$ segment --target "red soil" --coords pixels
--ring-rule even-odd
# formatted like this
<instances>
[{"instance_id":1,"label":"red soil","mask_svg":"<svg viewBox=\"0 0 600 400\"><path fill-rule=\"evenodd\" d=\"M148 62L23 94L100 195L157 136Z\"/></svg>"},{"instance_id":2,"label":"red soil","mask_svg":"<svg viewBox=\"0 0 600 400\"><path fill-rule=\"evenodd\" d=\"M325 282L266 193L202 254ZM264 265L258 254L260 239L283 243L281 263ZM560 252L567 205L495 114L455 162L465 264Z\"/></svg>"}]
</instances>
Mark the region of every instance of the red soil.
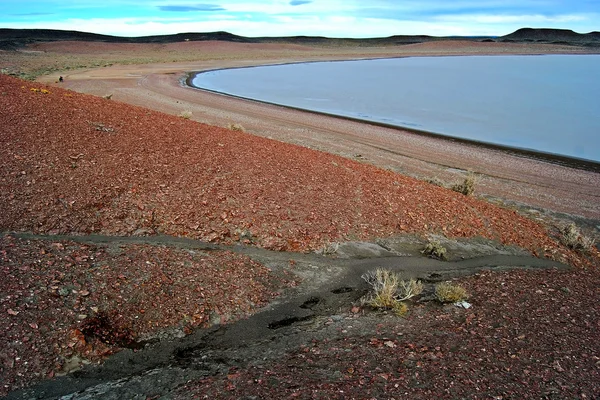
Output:
<instances>
[{"instance_id":1,"label":"red soil","mask_svg":"<svg viewBox=\"0 0 600 400\"><path fill-rule=\"evenodd\" d=\"M273 249L309 251L337 241L372 239L406 233L440 233L453 237L482 236L528 249L534 255L552 258L578 266L598 265L598 251L587 256L565 248L545 227L514 212L421 181L341 157L185 119L114 101L0 75L0 205L0 230L55 234L151 235L158 233L228 243L239 241ZM198 259L177 251L131 247L122 255L109 255L106 249L61 242L20 241L5 235L1 243L2 286L0 290L0 331L5 332L0 343L2 394L61 371L65 358L79 353L89 357L102 355L101 347L90 348L78 331L79 315L94 313L94 309L118 310L115 319L142 335L177 323L187 314L193 326L204 323L209 316L209 309L196 310L197 303L164 294L159 286L138 287L146 279L163 282L168 290L180 290L174 275L182 261L191 263L199 282L189 290L202 290L205 281L223 290L208 293L220 316L248 312L269 299L275 289L289 283L269 277L265 269L246 258L224 253ZM233 290L244 277L257 280L243 292ZM574 293L569 302L589 295L590 286ZM528 336L540 327L519 325ZM112 288L92 272L99 267ZM133 304L122 300L139 296ZM580 278L591 284L596 278ZM564 344L575 350L576 342ZM463 368L457 364L446 368Z\"/></svg>"},{"instance_id":2,"label":"red soil","mask_svg":"<svg viewBox=\"0 0 600 400\"><path fill-rule=\"evenodd\" d=\"M481 236L528 249L534 254L580 263L576 255L558 244L542 226L512 211L404 176L344 158L231 130L211 126L117 102L0 76L3 94L0 98L2 132L0 156L3 160L0 202L6 206L0 218L0 229L40 233L133 235L160 233L212 241L235 242L242 235L261 247L285 250L315 250L331 242L355 239L365 240L402 233L434 232L453 237Z\"/></svg>"}]
</instances>

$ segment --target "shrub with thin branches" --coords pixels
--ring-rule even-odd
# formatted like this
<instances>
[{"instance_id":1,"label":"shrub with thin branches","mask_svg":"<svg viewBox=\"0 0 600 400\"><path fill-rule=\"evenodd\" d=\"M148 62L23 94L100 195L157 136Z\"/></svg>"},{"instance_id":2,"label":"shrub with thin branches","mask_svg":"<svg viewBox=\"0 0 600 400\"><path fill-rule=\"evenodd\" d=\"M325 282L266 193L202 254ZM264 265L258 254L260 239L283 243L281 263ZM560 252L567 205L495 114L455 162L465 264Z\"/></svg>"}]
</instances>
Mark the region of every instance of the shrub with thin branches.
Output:
<instances>
[{"instance_id":1,"label":"shrub with thin branches","mask_svg":"<svg viewBox=\"0 0 600 400\"><path fill-rule=\"evenodd\" d=\"M426 182L434 185L440 187L446 187L445 183L437 177L432 177L434 178L428 178L426 181Z\"/></svg>"},{"instance_id":2,"label":"shrub with thin branches","mask_svg":"<svg viewBox=\"0 0 600 400\"><path fill-rule=\"evenodd\" d=\"M431 240L421 252L431 258L442 260L447 260L446 253L446 248L442 246L440 242L436 240Z\"/></svg>"},{"instance_id":3,"label":"shrub with thin branches","mask_svg":"<svg viewBox=\"0 0 600 400\"><path fill-rule=\"evenodd\" d=\"M470 196L474 193L476 180L475 174L469 173L463 182L456 184L452 186L452 190L462 194L466 196Z\"/></svg>"},{"instance_id":4,"label":"shrub with thin branches","mask_svg":"<svg viewBox=\"0 0 600 400\"><path fill-rule=\"evenodd\" d=\"M577 250L590 251L595 244L595 239L586 236L582 234L579 228L574 224L570 224L565 226L561 230L561 235L560 239L563 244L568 247L572 249Z\"/></svg>"},{"instance_id":5,"label":"shrub with thin branches","mask_svg":"<svg viewBox=\"0 0 600 400\"><path fill-rule=\"evenodd\" d=\"M240 124L235 123L231 123L228 125L228 129L234 131L240 132L244 132L245 131L244 127Z\"/></svg>"},{"instance_id":6,"label":"shrub with thin branches","mask_svg":"<svg viewBox=\"0 0 600 400\"><path fill-rule=\"evenodd\" d=\"M374 308L391 310L398 315L404 315L407 311L408 307L403 302L411 298L420 294L423 290L423 283L414 279L402 280L398 274L384 269L378 269L362 275L362 277L372 288L372 292L366 297L366 303Z\"/></svg>"},{"instance_id":7,"label":"shrub with thin branches","mask_svg":"<svg viewBox=\"0 0 600 400\"><path fill-rule=\"evenodd\" d=\"M443 282L435 285L435 294L437 299L442 303L453 303L463 301L469 297L465 288L457 284L453 284L448 282Z\"/></svg>"},{"instance_id":8,"label":"shrub with thin branches","mask_svg":"<svg viewBox=\"0 0 600 400\"><path fill-rule=\"evenodd\" d=\"M180 117L185 119L189 119L191 118L193 114L192 111L186 110L187 111L182 111L179 115Z\"/></svg>"}]
</instances>

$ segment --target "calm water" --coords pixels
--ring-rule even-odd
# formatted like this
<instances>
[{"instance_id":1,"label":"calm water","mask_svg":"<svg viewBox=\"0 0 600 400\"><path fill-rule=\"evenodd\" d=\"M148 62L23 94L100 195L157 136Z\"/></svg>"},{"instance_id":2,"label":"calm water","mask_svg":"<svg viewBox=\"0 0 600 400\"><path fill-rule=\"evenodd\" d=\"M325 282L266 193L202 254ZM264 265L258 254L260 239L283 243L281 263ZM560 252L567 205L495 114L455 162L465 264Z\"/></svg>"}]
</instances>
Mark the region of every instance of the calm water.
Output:
<instances>
[{"instance_id":1,"label":"calm water","mask_svg":"<svg viewBox=\"0 0 600 400\"><path fill-rule=\"evenodd\" d=\"M307 63L211 71L198 74L191 83L197 87L242 97L310 110L422 130L460 138L479 141L600 162L600 55L545 55L537 56L419 57L394 59Z\"/></svg>"}]
</instances>

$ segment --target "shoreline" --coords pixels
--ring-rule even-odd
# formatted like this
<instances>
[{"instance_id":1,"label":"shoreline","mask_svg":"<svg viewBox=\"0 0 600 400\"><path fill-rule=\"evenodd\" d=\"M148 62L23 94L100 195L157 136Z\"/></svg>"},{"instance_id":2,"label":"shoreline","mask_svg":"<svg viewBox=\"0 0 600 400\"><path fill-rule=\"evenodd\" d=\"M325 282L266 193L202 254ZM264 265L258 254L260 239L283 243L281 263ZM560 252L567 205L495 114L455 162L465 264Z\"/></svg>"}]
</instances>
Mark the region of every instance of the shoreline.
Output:
<instances>
[{"instance_id":1,"label":"shoreline","mask_svg":"<svg viewBox=\"0 0 600 400\"><path fill-rule=\"evenodd\" d=\"M408 58L412 58L416 56L398 56L400 57L367 58L348 60L300 61L263 65L257 65L238 67L226 67L195 71L187 71L185 76L181 80L182 85L195 89L233 98L256 102L268 105L283 107L289 109L353 121L380 127L395 129L460 143L472 144L520 156L564 166L595 172L600 172L600 161L538 150L531 148L524 148L479 140L465 138L427 130L355 117L282 104L275 102L258 99L195 86L192 82L201 74L217 71L222 71L246 68L254 68L264 66L297 65L315 63L342 62ZM541 53L539 54L530 54L521 56L539 56L550 55ZM483 56L470 54L456 57ZM510 56L508 55L496 54L488 56ZM452 55L440 55L439 57L452 57ZM597 55L595 54L576 54L580 55Z\"/></svg>"},{"instance_id":2,"label":"shoreline","mask_svg":"<svg viewBox=\"0 0 600 400\"><path fill-rule=\"evenodd\" d=\"M586 54L581 49L534 45L528 46L495 45L486 46L457 43L451 48L438 48L438 44L409 45L391 49L345 49L341 54L337 48L325 55L316 53L314 49L309 53L298 53L258 58L252 49L241 50L240 46L228 43L212 43L210 50L231 56L218 59L133 65L119 65L68 72L61 86L75 91L101 96L112 94L114 101L127 103L175 115L190 111L193 120L215 126L242 125L247 133L338 155L423 180L435 178L449 184L463 180L468 170L479 176L475 194L510 207L515 204L522 209L538 210L584 218L587 224L597 230L600 223L600 173L571 167L480 145L431 135L418 134L406 129L381 126L227 96L197 89L184 85L191 72L228 68L300 62L419 56L518 54ZM50 83L58 79L59 72L42 77L40 81ZM195 46L203 48L200 44L184 43L179 46Z\"/></svg>"},{"instance_id":3,"label":"shoreline","mask_svg":"<svg viewBox=\"0 0 600 400\"><path fill-rule=\"evenodd\" d=\"M217 69L202 71L192 71L187 73L187 76L181 79L182 83L189 88L215 94L222 96L286 108L292 110L316 114L375 126L409 132L451 142L464 143L504 152L511 155L522 156L533 160L537 160L563 166L594 172L600 173L600 161L597 161L531 149L522 148L482 141L451 136L441 133L381 122L308 109L255 99L248 97L235 95L219 91L197 87L192 84L193 79L199 74L212 71L227 70L232 68ZM301 63L290 63L293 64L303 64ZM252 67L241 67L244 68L254 68Z\"/></svg>"}]
</instances>

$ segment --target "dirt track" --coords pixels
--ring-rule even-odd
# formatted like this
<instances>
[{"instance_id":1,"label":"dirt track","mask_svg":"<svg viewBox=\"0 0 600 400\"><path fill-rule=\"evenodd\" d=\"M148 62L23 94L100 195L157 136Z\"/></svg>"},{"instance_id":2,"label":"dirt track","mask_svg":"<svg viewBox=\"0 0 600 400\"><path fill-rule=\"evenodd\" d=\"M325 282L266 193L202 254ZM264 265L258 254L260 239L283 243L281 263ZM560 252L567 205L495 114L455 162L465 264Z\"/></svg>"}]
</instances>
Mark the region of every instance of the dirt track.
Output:
<instances>
[{"instance_id":1,"label":"dirt track","mask_svg":"<svg viewBox=\"0 0 600 400\"><path fill-rule=\"evenodd\" d=\"M55 236L51 240L66 240L102 246L118 246L144 244L210 252L226 250L245 255L269 267L275 274L290 269L290 263L293 259L292 273L302 278L302 283L297 287L290 289L258 313L232 324L220 325L198 330L189 336L149 341L142 349L121 351L100 365L92 365L57 379L45 381L36 386L8 394L7 399L36 398L50 399L65 396L71 399L95 399L147 398L159 393L168 398L177 386L217 374L227 374L230 368L247 368L251 365L275 362L292 350L316 340L335 340L346 336L344 328L349 322L360 335L376 335L376 329L383 320L382 315L350 311L352 304L360 304L360 298L368 292L368 286L360 276L377 268L385 268L426 282L428 295L419 307L430 304L433 283L488 271L507 271L521 269L532 271L567 271L568 267L560 263L535 258L514 247L502 246L487 240L442 241L453 261L448 262L422 257L419 250L423 242L416 237L403 237L385 247L367 243L346 243L339 248L335 258L313 254L274 252L249 246L223 246L182 238L165 237ZM19 234L20 239L45 240L49 237L26 234Z\"/></svg>"},{"instance_id":2,"label":"dirt track","mask_svg":"<svg viewBox=\"0 0 600 400\"><path fill-rule=\"evenodd\" d=\"M327 59L346 59L370 57L411 56L462 54L534 54L548 52L562 53L576 51L568 47L528 46L488 44L456 43L452 46L431 43L397 48L347 52L302 53L261 57L240 55L192 62L161 63L141 65L120 65L66 73L63 86L81 92L102 96L111 94L113 100L129 103L177 115L185 111L191 111L193 120L221 126L240 124L250 133L341 155L422 179L437 177L446 183L462 180L465 171L473 171L480 175L476 194L508 203L524 204L528 207L537 208L575 215L596 221L600 220L600 174L524 157L504 151L377 126L214 94L184 86L184 82L188 72L230 67ZM236 49L235 45L225 43L222 50L231 55ZM59 73L40 78L43 82L54 82Z\"/></svg>"}]
</instances>

